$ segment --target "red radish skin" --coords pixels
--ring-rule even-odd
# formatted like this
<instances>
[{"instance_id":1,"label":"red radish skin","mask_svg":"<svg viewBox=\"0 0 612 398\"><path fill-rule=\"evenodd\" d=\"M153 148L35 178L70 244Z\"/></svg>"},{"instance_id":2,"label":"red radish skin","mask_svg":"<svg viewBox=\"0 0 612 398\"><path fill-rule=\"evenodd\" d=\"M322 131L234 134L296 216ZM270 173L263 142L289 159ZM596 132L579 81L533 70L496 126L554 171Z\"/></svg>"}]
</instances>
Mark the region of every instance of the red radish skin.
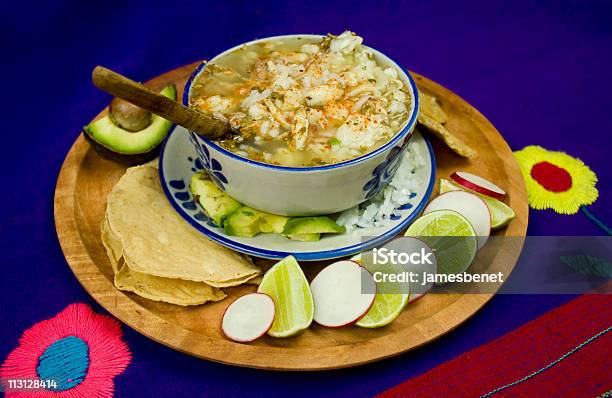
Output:
<instances>
[{"instance_id":1,"label":"red radish skin","mask_svg":"<svg viewBox=\"0 0 612 398\"><path fill-rule=\"evenodd\" d=\"M268 294L262 293L256 292L258 293L250 293L240 297L230 304L225 310L222 319L222 325L221 327L223 332L228 339L241 343L246 343L254 341L263 336L270 330L274 322L275 316L275 304L273 299ZM269 324L264 325L261 329L259 333L251 337L247 338L241 338L236 336L232 336L232 333L227 331L226 322L226 317L234 304L236 304L240 300L252 295L256 295L266 297L271 303L272 315Z\"/></svg>"},{"instance_id":2,"label":"red radish skin","mask_svg":"<svg viewBox=\"0 0 612 398\"><path fill-rule=\"evenodd\" d=\"M502 201L506 195L505 191L493 183L479 176L470 173L457 171L450 175L451 179L461 186L476 192Z\"/></svg>"},{"instance_id":3,"label":"red radish skin","mask_svg":"<svg viewBox=\"0 0 612 398\"><path fill-rule=\"evenodd\" d=\"M355 324L364 317L365 317L373 305L374 304L374 300L372 300L372 302L369 307L365 310L365 312L356 319L353 321L345 324L339 325L327 325L319 323L315 321L319 326L329 329L337 329L345 327L354 325Z\"/></svg>"},{"instance_id":4,"label":"red radish skin","mask_svg":"<svg viewBox=\"0 0 612 398\"><path fill-rule=\"evenodd\" d=\"M367 314L372 307L374 303L377 291L377 287L375 285L376 292L373 296L374 298L372 301L372 302L365 312L357 319L354 322L339 326L325 326L323 327L330 328L339 328L356 324L358 322L367 315ZM370 272L366 270L368 273Z\"/></svg>"},{"instance_id":5,"label":"red radish skin","mask_svg":"<svg viewBox=\"0 0 612 398\"><path fill-rule=\"evenodd\" d=\"M412 295L411 294L408 301L408 305L409 304L413 303L419 300L427 294L431 289L427 290L429 291L423 293Z\"/></svg>"},{"instance_id":6,"label":"red radish skin","mask_svg":"<svg viewBox=\"0 0 612 398\"><path fill-rule=\"evenodd\" d=\"M436 253L424 240L417 237L408 236L404 236L400 238L392 241L384 245L383 247L387 247L392 246L393 242L395 242L400 239L408 238L417 240L421 242L431 251L435 260L436 271L435 272L437 275L439 268ZM433 283L428 285L428 289L421 293L415 294L409 293L408 305L409 304L418 300L432 290L435 285ZM407 272L411 270L406 269Z\"/></svg>"},{"instance_id":7,"label":"red radish skin","mask_svg":"<svg viewBox=\"0 0 612 398\"><path fill-rule=\"evenodd\" d=\"M409 297L408 304L418 301L420 299L432 290L435 284L429 284L428 286L429 288L425 292L417 294L409 294ZM354 257L346 261L352 261L359 265L359 266L363 266L362 265L359 261L355 259L355 255ZM367 312L365 313L360 319L367 314ZM434 251L434 255L435 257L435 253ZM436 260L436 264L437 266L437 262ZM359 320L355 321L358 322ZM358 254L359 255L362 253ZM437 269L436 272L437 274Z\"/></svg>"},{"instance_id":8,"label":"red radish skin","mask_svg":"<svg viewBox=\"0 0 612 398\"><path fill-rule=\"evenodd\" d=\"M369 306L363 313L363 314L353 321L345 324L339 325L325 325L317 322L317 324L323 327L331 329L336 329L344 327L351 326L355 324L364 317L365 317L373 305L375 300L375 294L373 295L374 299L373 298ZM370 272L366 270L368 273Z\"/></svg>"},{"instance_id":9,"label":"red radish skin","mask_svg":"<svg viewBox=\"0 0 612 398\"><path fill-rule=\"evenodd\" d=\"M345 261L351 261L358 265L358 266L363 267L363 264L362 264L358 261L355 259L355 256L359 256L362 254L360 253L359 253L347 260ZM355 321L355 323L359 322L368 312L374 303L374 300L372 300L372 305L370 305L370 307L360 318ZM368 271L368 272L371 276L373 274L364 267L365 270ZM376 292L378 293L378 285L376 288ZM334 328L331 326L326 326L326 327L330 328ZM426 291L432 290L430 289L434 287L433 286L433 284L429 290ZM410 298L408 298L408 302L410 303ZM339 327L343 327L341 326L336 326ZM374 278L373 275L372 278ZM373 297L376 298L376 296ZM435 257L435 252L434 255Z\"/></svg>"},{"instance_id":10,"label":"red radish skin","mask_svg":"<svg viewBox=\"0 0 612 398\"><path fill-rule=\"evenodd\" d=\"M428 285L428 289L424 292L416 294L410 294L408 302L408 304L412 303L417 301L423 297L431 291L435 285L436 284L432 283ZM438 264L436 259L436 275L438 272ZM434 252L434 257L435 255L435 250Z\"/></svg>"},{"instance_id":11,"label":"red radish skin","mask_svg":"<svg viewBox=\"0 0 612 398\"><path fill-rule=\"evenodd\" d=\"M319 272L312 281L310 285L313 296L315 307L315 312L314 321L319 325L326 328L338 328L353 325L366 315L372 306L376 295L376 284L370 272L359 264L357 261L351 260L343 260L331 264ZM355 270L359 270L360 275L362 271L367 272L370 276L374 293L369 295L371 299L367 307L360 308L356 313L347 318L346 322L330 324L332 323L327 323L320 319L317 319L317 300L319 300L319 306L328 304L330 303L322 303L318 290L319 279L325 277L329 277L329 272L331 272L335 269L329 267L339 267L339 263L351 263L355 266Z\"/></svg>"},{"instance_id":12,"label":"red radish skin","mask_svg":"<svg viewBox=\"0 0 612 398\"><path fill-rule=\"evenodd\" d=\"M417 294L410 294L408 302L408 304L412 303L417 301L423 297L431 291L435 285L436 284L432 283L428 285L428 289L425 292ZM437 259L436 260L436 273L437 275L439 269ZM435 250L433 253L435 257Z\"/></svg>"},{"instance_id":13,"label":"red radish skin","mask_svg":"<svg viewBox=\"0 0 612 398\"><path fill-rule=\"evenodd\" d=\"M489 208L483 200L475 194L465 191L449 191L438 196L431 201L425 208L423 214L438 210L450 210L455 211L465 217L471 223L477 234L478 245L478 249L482 248L490 236L491 226L491 216ZM467 200L471 202L471 207L466 208L463 204Z\"/></svg>"}]
</instances>

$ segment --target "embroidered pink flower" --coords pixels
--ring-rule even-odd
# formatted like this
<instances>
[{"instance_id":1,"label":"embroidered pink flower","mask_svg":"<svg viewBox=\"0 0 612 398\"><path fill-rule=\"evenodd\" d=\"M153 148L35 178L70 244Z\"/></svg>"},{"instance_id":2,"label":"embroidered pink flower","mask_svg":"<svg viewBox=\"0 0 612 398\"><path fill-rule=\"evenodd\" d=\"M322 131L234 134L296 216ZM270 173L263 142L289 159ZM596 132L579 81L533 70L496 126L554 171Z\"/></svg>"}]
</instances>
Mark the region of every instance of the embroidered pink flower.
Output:
<instances>
[{"instance_id":1,"label":"embroidered pink flower","mask_svg":"<svg viewBox=\"0 0 612 398\"><path fill-rule=\"evenodd\" d=\"M114 377L123 372L131 360L131 354L126 344L122 339L122 332L119 324L115 319L93 312L88 305L78 303L70 305L53 318L39 322L24 332L16 349L11 352L0 368L0 378L6 397L26 397L39 398L44 397L65 398L98 398L112 397L114 389ZM41 385L37 383L44 382L46 387L33 389L24 387Z\"/></svg>"}]
</instances>

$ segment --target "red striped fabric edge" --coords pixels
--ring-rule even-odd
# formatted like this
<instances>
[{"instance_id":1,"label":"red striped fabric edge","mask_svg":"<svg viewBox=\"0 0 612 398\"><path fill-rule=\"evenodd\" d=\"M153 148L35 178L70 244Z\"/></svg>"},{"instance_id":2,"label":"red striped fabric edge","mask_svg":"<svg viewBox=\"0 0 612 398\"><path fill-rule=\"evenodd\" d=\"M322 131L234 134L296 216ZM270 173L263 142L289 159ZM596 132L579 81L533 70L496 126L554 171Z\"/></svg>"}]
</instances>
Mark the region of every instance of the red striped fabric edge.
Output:
<instances>
[{"instance_id":1,"label":"red striped fabric edge","mask_svg":"<svg viewBox=\"0 0 612 398\"><path fill-rule=\"evenodd\" d=\"M526 396L567 397L595 397L612 389L612 375L609 371L612 360L612 333L604 333L612 324L612 296L602 294L590 294L581 296L549 312L495 340L463 354L415 378L406 381L378 395L378 397L480 397L486 395L494 397L522 397ZM522 380L532 373L536 373L526 380ZM495 392L508 384L512 385Z\"/></svg>"}]
</instances>

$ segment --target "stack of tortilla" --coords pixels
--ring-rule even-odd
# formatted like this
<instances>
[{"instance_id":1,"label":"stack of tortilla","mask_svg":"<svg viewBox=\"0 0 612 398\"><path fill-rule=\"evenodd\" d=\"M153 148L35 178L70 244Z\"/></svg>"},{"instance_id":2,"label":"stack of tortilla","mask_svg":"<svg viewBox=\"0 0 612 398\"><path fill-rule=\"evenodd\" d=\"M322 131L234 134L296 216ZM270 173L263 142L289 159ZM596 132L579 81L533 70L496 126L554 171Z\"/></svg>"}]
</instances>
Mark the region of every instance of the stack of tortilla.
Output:
<instances>
[{"instance_id":1,"label":"stack of tortilla","mask_svg":"<svg viewBox=\"0 0 612 398\"><path fill-rule=\"evenodd\" d=\"M109 194L105 217L101 225L102 239L113 268L115 287L120 290L129 291L148 299L186 306L221 300L226 296L221 288L256 282L262 271L247 258L209 240L182 219L171 206L162 189L157 170L151 163L136 167L129 168Z\"/></svg>"}]
</instances>

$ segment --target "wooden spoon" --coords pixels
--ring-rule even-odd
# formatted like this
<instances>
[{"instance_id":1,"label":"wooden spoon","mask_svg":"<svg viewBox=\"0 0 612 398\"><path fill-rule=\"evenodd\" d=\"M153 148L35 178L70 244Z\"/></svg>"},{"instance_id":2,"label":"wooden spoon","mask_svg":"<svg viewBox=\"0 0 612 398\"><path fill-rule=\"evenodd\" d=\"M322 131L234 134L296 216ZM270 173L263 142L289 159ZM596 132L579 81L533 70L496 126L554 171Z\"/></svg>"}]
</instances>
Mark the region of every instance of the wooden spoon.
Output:
<instances>
[{"instance_id":1,"label":"wooden spoon","mask_svg":"<svg viewBox=\"0 0 612 398\"><path fill-rule=\"evenodd\" d=\"M193 109L189 108L146 87L128 78L102 66L96 66L92 73L93 84L100 89L116 97L120 98L184 127L212 140L219 139L227 135L231 130L229 125Z\"/></svg>"}]
</instances>

